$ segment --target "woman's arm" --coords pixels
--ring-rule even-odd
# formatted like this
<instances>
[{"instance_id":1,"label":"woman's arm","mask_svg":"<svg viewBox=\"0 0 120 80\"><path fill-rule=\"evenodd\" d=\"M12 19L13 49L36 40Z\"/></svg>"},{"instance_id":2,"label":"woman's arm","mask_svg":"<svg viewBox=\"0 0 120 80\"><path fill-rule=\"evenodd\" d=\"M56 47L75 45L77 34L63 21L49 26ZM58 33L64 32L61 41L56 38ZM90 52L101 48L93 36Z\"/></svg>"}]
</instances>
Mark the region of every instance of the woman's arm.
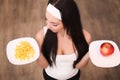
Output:
<instances>
[{"instance_id":1,"label":"woman's arm","mask_svg":"<svg viewBox=\"0 0 120 80\"><path fill-rule=\"evenodd\" d=\"M80 60L81 61L77 63L75 67L79 69L85 67L87 64L89 60L89 53L86 53L84 57ZM91 42L91 37L90 33L85 30L83 30L83 32L85 36L85 38L88 44Z\"/></svg>"},{"instance_id":2,"label":"woman's arm","mask_svg":"<svg viewBox=\"0 0 120 80\"><path fill-rule=\"evenodd\" d=\"M77 63L75 67L78 69L84 68L87 64L89 60L89 53L85 53L87 54L80 60L81 61Z\"/></svg>"},{"instance_id":3,"label":"woman's arm","mask_svg":"<svg viewBox=\"0 0 120 80\"><path fill-rule=\"evenodd\" d=\"M48 66L48 63L42 52L40 52L40 56L39 57L36 61L40 67L45 68ZM39 31L36 35L36 39L39 45L40 48L40 50L43 42L44 37L44 33L43 29Z\"/></svg>"}]
</instances>

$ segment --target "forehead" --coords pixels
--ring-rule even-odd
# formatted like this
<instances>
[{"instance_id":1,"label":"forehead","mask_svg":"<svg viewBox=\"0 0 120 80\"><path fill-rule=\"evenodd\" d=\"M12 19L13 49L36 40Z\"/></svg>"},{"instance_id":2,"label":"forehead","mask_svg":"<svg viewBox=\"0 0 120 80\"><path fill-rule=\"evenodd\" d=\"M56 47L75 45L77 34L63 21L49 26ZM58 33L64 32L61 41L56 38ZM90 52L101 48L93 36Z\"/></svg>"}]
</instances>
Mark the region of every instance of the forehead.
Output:
<instances>
[{"instance_id":1,"label":"forehead","mask_svg":"<svg viewBox=\"0 0 120 80\"><path fill-rule=\"evenodd\" d=\"M47 11L46 12L46 18L50 21L57 22L61 21L60 20Z\"/></svg>"}]
</instances>

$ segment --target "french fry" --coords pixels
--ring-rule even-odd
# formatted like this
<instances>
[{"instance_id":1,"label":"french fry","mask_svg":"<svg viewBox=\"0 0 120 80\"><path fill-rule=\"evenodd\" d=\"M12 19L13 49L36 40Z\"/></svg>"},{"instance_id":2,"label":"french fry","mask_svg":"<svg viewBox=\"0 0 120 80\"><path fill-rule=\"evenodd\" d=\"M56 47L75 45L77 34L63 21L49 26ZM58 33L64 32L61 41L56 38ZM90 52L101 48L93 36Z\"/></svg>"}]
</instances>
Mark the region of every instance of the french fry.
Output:
<instances>
[{"instance_id":1,"label":"french fry","mask_svg":"<svg viewBox=\"0 0 120 80\"><path fill-rule=\"evenodd\" d=\"M15 58L21 60L21 61L25 60L29 60L30 58L34 57L35 53L35 50L34 49L29 42L25 41L21 41L20 44L17 45L15 49Z\"/></svg>"}]
</instances>

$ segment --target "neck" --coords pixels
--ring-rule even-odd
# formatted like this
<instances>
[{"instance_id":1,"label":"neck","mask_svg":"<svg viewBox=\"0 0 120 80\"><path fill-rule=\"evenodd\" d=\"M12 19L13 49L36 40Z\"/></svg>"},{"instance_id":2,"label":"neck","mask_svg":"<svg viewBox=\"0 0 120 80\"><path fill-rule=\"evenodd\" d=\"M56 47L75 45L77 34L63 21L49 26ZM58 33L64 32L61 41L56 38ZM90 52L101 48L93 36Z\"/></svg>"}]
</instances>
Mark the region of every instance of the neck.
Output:
<instances>
[{"instance_id":1,"label":"neck","mask_svg":"<svg viewBox=\"0 0 120 80\"><path fill-rule=\"evenodd\" d=\"M62 31L57 33L58 40L59 39L71 39L71 38L66 32L66 30L64 30Z\"/></svg>"},{"instance_id":2,"label":"neck","mask_svg":"<svg viewBox=\"0 0 120 80\"><path fill-rule=\"evenodd\" d=\"M56 34L61 37L65 37L67 35L66 30L65 31L64 29L60 31Z\"/></svg>"}]
</instances>

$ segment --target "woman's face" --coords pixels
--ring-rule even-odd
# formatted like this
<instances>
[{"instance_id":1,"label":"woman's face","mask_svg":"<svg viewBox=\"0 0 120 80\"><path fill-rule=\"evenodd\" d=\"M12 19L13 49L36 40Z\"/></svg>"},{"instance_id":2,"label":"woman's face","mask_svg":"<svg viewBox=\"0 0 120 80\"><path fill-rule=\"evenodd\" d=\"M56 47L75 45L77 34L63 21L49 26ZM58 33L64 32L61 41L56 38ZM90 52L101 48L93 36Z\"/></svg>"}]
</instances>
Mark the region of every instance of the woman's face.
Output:
<instances>
[{"instance_id":1,"label":"woman's face","mask_svg":"<svg viewBox=\"0 0 120 80\"><path fill-rule=\"evenodd\" d=\"M61 20L58 19L52 15L48 12L46 10L46 21L48 29L49 29L54 32L56 33L64 30L63 24Z\"/></svg>"}]
</instances>

